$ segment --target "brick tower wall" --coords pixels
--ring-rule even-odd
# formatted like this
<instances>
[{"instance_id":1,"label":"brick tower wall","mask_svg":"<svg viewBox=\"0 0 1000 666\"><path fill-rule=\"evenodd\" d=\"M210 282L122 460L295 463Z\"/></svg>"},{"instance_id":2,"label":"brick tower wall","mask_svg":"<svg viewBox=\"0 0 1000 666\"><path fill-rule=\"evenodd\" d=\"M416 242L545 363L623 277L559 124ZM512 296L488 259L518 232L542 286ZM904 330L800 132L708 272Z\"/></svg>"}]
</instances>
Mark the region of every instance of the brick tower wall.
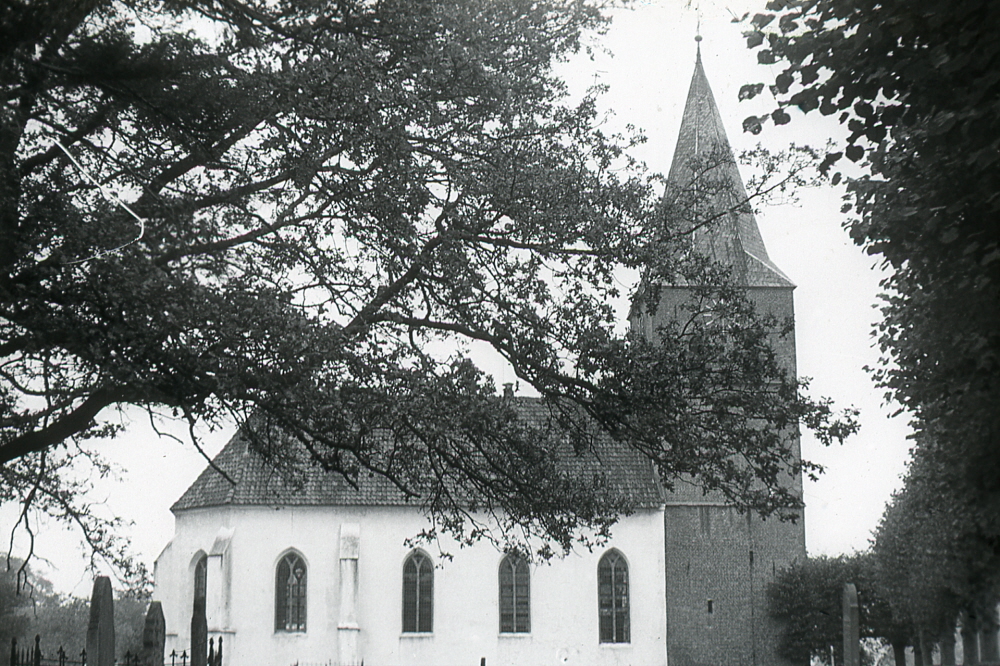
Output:
<instances>
[{"instance_id":1,"label":"brick tower wall","mask_svg":"<svg viewBox=\"0 0 1000 666\"><path fill-rule=\"evenodd\" d=\"M777 657L777 641L780 629L767 612L767 586L782 568L805 557L804 530L801 520L794 524L740 513L733 507L716 504L668 505L665 510L665 542L668 663L672 666L772 666L786 663Z\"/></svg>"},{"instance_id":2,"label":"brick tower wall","mask_svg":"<svg viewBox=\"0 0 1000 666\"><path fill-rule=\"evenodd\" d=\"M777 656L777 641L781 630L768 614L767 587L781 569L806 556L803 520L783 522L774 517L764 520L755 514L742 514L716 494L706 494L695 484L681 479L667 495L665 511L665 544L668 663L672 666L785 666L786 662ZM691 296L686 288L671 287L662 289L660 305L653 316L633 312L632 329L651 338L659 323L681 316L680 305ZM773 314L781 320L794 316L791 287L750 287L747 292L760 312ZM771 342L784 368L794 376L796 370L794 333L782 337L775 335ZM801 475L791 475L788 481L801 498ZM798 437L794 437L794 457L800 458Z\"/></svg>"}]
</instances>

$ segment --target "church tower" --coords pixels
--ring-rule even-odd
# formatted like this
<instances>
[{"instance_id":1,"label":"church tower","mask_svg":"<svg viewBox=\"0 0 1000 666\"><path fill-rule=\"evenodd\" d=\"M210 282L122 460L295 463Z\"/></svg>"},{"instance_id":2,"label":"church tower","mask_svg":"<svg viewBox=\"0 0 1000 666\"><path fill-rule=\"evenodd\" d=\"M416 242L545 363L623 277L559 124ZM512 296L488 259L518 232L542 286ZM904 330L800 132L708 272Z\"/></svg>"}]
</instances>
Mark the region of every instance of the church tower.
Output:
<instances>
[{"instance_id":1,"label":"church tower","mask_svg":"<svg viewBox=\"0 0 1000 666\"><path fill-rule=\"evenodd\" d=\"M781 569L805 557L804 522L780 522L775 516L763 521L756 513L741 514L719 494L705 494L697 485L680 483L665 495L665 548L668 663L672 666L767 666L785 663L776 654L780 629L767 613L766 587ZM769 258L753 213L742 205L748 198L701 61L700 44L668 179L668 192L698 188L700 179L714 183L712 209L730 211L692 234L695 250L730 269L735 283L745 288L759 312L776 315L780 321L793 318L793 283ZM659 324L676 315L676 307L688 298L690 286L678 283L659 287L659 305L650 312L637 300L629 317L633 332L651 337ZM783 366L795 377L796 368L794 334L774 339L775 350ZM801 498L801 476L796 474L791 482ZM718 183L728 183L729 187L718 189ZM800 456L796 438L794 455Z\"/></svg>"}]
</instances>

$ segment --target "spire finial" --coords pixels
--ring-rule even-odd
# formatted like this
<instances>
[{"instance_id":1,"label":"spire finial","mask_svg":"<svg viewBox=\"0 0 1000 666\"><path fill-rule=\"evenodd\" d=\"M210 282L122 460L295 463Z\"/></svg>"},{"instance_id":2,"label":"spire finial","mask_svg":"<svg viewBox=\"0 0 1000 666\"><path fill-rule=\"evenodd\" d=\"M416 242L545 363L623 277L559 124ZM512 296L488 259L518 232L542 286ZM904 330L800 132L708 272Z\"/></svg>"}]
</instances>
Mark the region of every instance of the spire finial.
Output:
<instances>
[{"instance_id":1,"label":"spire finial","mask_svg":"<svg viewBox=\"0 0 1000 666\"><path fill-rule=\"evenodd\" d=\"M702 39L700 27L701 18L700 5L700 1L696 6L697 25L696 30L696 34L694 38L696 42L697 46L697 59L700 63L701 58L700 47L700 43Z\"/></svg>"}]
</instances>

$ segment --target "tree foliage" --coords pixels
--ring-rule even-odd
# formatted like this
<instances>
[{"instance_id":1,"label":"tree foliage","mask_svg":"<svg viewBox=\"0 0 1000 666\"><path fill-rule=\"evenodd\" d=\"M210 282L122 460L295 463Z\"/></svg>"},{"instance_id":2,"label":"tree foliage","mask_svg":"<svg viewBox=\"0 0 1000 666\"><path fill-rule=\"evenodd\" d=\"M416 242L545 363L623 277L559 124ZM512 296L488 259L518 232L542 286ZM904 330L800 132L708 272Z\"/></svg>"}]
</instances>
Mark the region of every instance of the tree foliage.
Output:
<instances>
[{"instance_id":1,"label":"tree foliage","mask_svg":"<svg viewBox=\"0 0 1000 666\"><path fill-rule=\"evenodd\" d=\"M898 664L902 664L905 646L930 650L930 644L953 634L958 622L973 622L973 629L994 629L995 607L1000 591L1000 571L995 544L983 538L985 526L997 520L996 516L984 514L974 500L964 496L955 466L934 456L943 451L931 442L921 441L909 466L903 489L896 493L886 507L869 551L839 558L814 557L783 571L769 589L771 614L783 622L782 652L791 662L806 663L811 657L827 663L831 645L839 662L842 648L841 593L844 582L854 582L858 588L862 637L877 638L892 646Z\"/></svg>"},{"instance_id":2,"label":"tree foliage","mask_svg":"<svg viewBox=\"0 0 1000 666\"><path fill-rule=\"evenodd\" d=\"M40 646L45 659L53 659L61 647L69 659L78 659L81 652L86 649L86 639L89 622L90 600L50 593L35 601L33 610L29 615L29 623L26 633L22 634L22 639L31 639L36 635L41 637ZM134 655L140 654L142 647L142 632L149 603L148 599L131 596L116 596L114 603L115 650L119 658L129 652Z\"/></svg>"},{"instance_id":3,"label":"tree foliage","mask_svg":"<svg viewBox=\"0 0 1000 666\"><path fill-rule=\"evenodd\" d=\"M198 424L234 419L279 468L311 463L355 482L362 474L383 474L463 540L481 535L469 509L481 510L566 547L586 528L602 532L628 504L595 479L572 478L558 462L568 437L578 453L593 446L594 430L630 443L654 462L665 480L689 472L739 505L767 512L795 508L800 501L780 479L795 463L792 440L800 420L831 437L844 434L825 403L808 402L775 360L767 339L779 324L756 315L738 292L690 257L685 220L664 217L648 179L624 153L634 138L602 134L591 95L571 104L551 68L605 24L599 9L586 2L259 1L215 0L54 0L8 4L3 11L0 82L6 102L0 120L0 455L7 485L22 497L56 492L29 474L117 429L103 416L121 405L136 405ZM721 295L710 300L724 326L693 325L664 332L662 346L629 339L615 320L616 270L642 267L650 281L686 274ZM558 413L567 431L547 434L523 425L471 359L474 344L492 348Z\"/></svg>"},{"instance_id":4,"label":"tree foliage","mask_svg":"<svg viewBox=\"0 0 1000 666\"><path fill-rule=\"evenodd\" d=\"M889 266L878 333L883 360L873 373L877 383L912 415L918 436L907 486L888 509L879 534L879 549L927 569L895 569L892 573L917 579L894 583L898 591L911 590L914 610L924 623L939 612L953 613L958 605L979 603L978 594L991 590L1000 544L1000 409L1000 198L1000 25L1000 6L987 0L954 3L941 0L791 0L771 0L766 12L753 16L747 38L761 63L779 63L781 70L771 87L781 108L771 117L775 123L787 122L786 107L838 116L850 132L846 149L827 156L823 167L830 169L843 156L864 163L869 175L848 181L845 210L854 216L845 224L855 242ZM944 580L940 562L919 555L924 547L939 550L955 568ZM766 117L748 119L746 128L758 132ZM744 87L744 97L761 92L761 84Z\"/></svg>"},{"instance_id":5,"label":"tree foliage","mask_svg":"<svg viewBox=\"0 0 1000 666\"><path fill-rule=\"evenodd\" d=\"M136 594L144 594L151 587L146 564L132 557L127 531L130 526L126 521L112 514L93 497L94 483L101 479L119 479L119 471L94 452L74 441L65 446L53 447L37 454L9 461L0 468L0 505L18 505L18 510L4 562L18 571L20 577L14 577L19 589L30 583L29 565L36 552L37 516L42 515L79 534L86 548L89 570L97 571L101 563L109 565L124 588ZM18 558L14 556L16 551L15 534L23 534L25 545Z\"/></svg>"},{"instance_id":6,"label":"tree foliage","mask_svg":"<svg viewBox=\"0 0 1000 666\"><path fill-rule=\"evenodd\" d=\"M895 494L885 511L876 533L873 551L877 561L880 583L891 603L892 612L897 621L913 628L911 638L922 632L933 639L952 632L962 615L987 619L994 617L996 600L1000 595L1000 562L995 541L985 536L996 532L996 515L983 510L977 497L968 497L948 450L924 439L915 449L902 490Z\"/></svg>"},{"instance_id":7,"label":"tree foliage","mask_svg":"<svg viewBox=\"0 0 1000 666\"><path fill-rule=\"evenodd\" d=\"M844 583L854 583L858 592L860 638L879 639L889 644L906 646L911 634L909 628L896 622L891 615L889 601L880 585L877 562L870 551L849 556L829 557L810 557L783 570L768 588L769 612L783 626L779 649L782 655L794 664L807 664L816 661L829 665L832 647L835 663L843 663L843 619L842 600ZM865 650L862 655L864 663L871 663L873 654Z\"/></svg>"},{"instance_id":8,"label":"tree foliage","mask_svg":"<svg viewBox=\"0 0 1000 666\"><path fill-rule=\"evenodd\" d=\"M29 650L34 644L34 636L40 636L39 646L45 660L55 660L61 647L69 660L77 660L85 649L90 615L90 600L55 593L49 581L36 573L22 561L13 560L0 573L0 634L5 650L9 650L12 639L17 639L20 648ZM119 595L114 599L114 618L117 655L128 653L139 654L142 647L142 635L149 596Z\"/></svg>"}]
</instances>

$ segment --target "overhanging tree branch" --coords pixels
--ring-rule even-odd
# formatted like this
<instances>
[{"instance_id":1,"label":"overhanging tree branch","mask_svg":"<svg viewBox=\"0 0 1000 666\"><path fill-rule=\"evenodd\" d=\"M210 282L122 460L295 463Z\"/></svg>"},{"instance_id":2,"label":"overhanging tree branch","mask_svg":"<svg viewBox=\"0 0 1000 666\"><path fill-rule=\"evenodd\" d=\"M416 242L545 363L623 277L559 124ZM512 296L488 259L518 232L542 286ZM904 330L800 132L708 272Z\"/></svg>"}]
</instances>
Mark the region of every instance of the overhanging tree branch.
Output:
<instances>
[{"instance_id":1,"label":"overhanging tree branch","mask_svg":"<svg viewBox=\"0 0 1000 666\"><path fill-rule=\"evenodd\" d=\"M0 463L5 463L31 453L44 451L63 442L89 427L95 417L106 407L125 400L129 397L129 392L125 387L98 388L75 408L61 416L52 420L47 426L12 437L0 445Z\"/></svg>"}]
</instances>

